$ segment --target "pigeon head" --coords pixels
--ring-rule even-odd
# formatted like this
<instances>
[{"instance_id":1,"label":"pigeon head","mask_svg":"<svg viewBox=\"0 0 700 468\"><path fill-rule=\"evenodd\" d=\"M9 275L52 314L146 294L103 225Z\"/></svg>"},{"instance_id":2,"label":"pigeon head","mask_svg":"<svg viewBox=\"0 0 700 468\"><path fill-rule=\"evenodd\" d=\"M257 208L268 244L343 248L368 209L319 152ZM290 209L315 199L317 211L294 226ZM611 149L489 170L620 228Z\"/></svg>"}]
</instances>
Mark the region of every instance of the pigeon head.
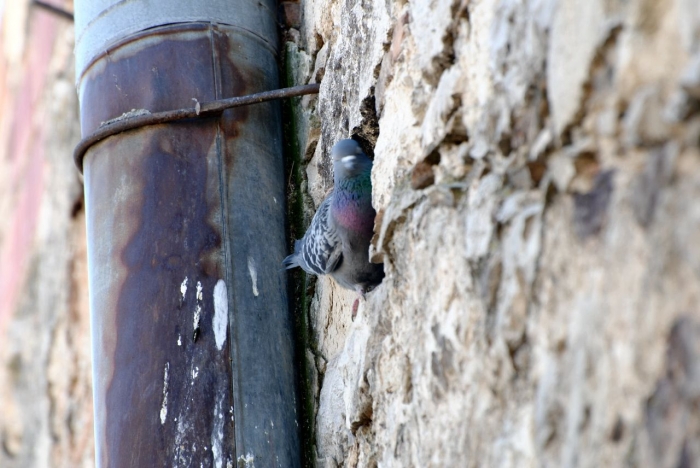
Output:
<instances>
[{"instance_id":1,"label":"pigeon head","mask_svg":"<svg viewBox=\"0 0 700 468\"><path fill-rule=\"evenodd\" d=\"M333 146L331 152L334 168L334 173L336 180L341 180L349 177L353 177L371 170L372 162L363 152L361 148L357 142L351 139L346 139L340 141Z\"/></svg>"}]
</instances>

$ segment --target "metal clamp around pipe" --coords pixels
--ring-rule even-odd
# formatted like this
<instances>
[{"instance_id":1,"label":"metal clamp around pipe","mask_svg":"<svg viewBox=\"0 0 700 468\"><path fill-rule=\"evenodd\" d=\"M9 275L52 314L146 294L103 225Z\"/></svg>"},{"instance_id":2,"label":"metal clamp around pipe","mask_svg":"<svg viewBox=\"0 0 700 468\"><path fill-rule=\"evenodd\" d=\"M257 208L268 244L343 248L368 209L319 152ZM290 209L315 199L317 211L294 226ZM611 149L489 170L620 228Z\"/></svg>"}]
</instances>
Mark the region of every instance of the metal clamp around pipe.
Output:
<instances>
[{"instance_id":1,"label":"metal clamp around pipe","mask_svg":"<svg viewBox=\"0 0 700 468\"><path fill-rule=\"evenodd\" d=\"M285 88L244 96L230 98L201 103L197 103L195 107L152 113L145 110L139 112L135 110L102 124L98 130L84 138L79 142L74 151L74 161L78 169L82 174L84 156L91 146L106 138L132 129L190 118L203 117L222 112L227 109L279 99L319 93L320 84L311 84Z\"/></svg>"}]
</instances>

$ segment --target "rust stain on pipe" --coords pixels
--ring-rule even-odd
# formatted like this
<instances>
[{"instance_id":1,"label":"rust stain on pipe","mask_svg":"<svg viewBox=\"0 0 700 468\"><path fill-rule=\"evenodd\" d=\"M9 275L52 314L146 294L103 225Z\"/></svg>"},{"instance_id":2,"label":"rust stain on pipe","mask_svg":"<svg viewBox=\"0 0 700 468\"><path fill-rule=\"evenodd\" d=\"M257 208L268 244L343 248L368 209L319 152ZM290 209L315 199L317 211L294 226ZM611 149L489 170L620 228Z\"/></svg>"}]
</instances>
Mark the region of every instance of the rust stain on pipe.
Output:
<instances>
[{"instance_id":1,"label":"rust stain on pipe","mask_svg":"<svg viewBox=\"0 0 700 468\"><path fill-rule=\"evenodd\" d=\"M187 138L179 137L167 128L134 136L130 142L114 141L100 149L106 153L130 151L128 165L115 158L97 158L88 170L90 227L104 226L97 241L105 255L91 255L91 274L104 272L104 281L112 286L101 302L92 304L96 322L103 329L94 351L101 364L97 373L104 393L96 398L103 446L103 466L134 466L126 460L138 460L138 466L162 466L166 453L174 466L195 466L211 457L205 447L211 447L212 431L219 417L225 420L223 440L231 454L232 424L228 409L232 404L229 394L230 374L228 349L217 350L211 325L214 315L213 290L217 281L226 275L221 260L222 238L216 197L207 197L206 191L192 188L209 186L218 175L208 167L206 155L216 135L215 129L205 123L195 128L189 125ZM192 339L194 314L200 311L200 336L196 342ZM221 398L226 409L213 412L211 403ZM169 370L166 401L163 376L166 365ZM183 298L181 286L186 277L189 285ZM197 296L197 283L201 283L202 297ZM101 222L99 216L112 218Z\"/></svg>"},{"instance_id":2,"label":"rust stain on pipe","mask_svg":"<svg viewBox=\"0 0 700 468\"><path fill-rule=\"evenodd\" d=\"M258 449L265 446L287 466L296 466L293 450L283 449L297 438L289 406L273 410L263 409L264 419L249 411L247 402L266 408L277 399L293 399L291 336L285 334L286 300L283 273L269 268L284 256L283 211L284 182L279 154L279 113L275 105L270 103L228 110L220 115L140 128L103 140L90 148L84 159L94 364L97 457L99 466L186 466L225 467L247 451L255 451L256 466L272 466L274 461ZM81 88L81 124L84 136L96 130L102 123L137 107L155 111L191 107L193 97L201 102L275 89L278 77L263 72L276 62L267 45L248 42L212 24L179 24L148 30L114 46L86 70ZM248 258L256 258L261 268L260 297L244 294ZM256 379L264 383L271 371L260 367L275 355L281 365L271 397L255 387ZM228 304L234 309L234 323L229 323ZM250 350L251 339L261 342L257 350Z\"/></svg>"}]
</instances>

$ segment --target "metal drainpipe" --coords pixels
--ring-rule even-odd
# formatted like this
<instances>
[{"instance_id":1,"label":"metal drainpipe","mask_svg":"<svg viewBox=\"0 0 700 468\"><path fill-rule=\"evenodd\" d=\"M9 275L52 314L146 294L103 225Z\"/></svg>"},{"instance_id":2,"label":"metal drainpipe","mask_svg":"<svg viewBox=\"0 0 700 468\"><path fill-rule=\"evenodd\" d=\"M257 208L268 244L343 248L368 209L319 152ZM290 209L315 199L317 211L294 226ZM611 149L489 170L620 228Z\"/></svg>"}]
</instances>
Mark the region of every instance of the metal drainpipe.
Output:
<instances>
[{"instance_id":1,"label":"metal drainpipe","mask_svg":"<svg viewBox=\"0 0 700 468\"><path fill-rule=\"evenodd\" d=\"M84 160L93 359L96 455L99 467L157 467L300 466L293 364L292 322L289 317L285 275L279 263L286 254L284 223L285 198L279 105L274 101L228 110L217 116L143 127L104 139L90 148ZM102 123L137 108L154 112L193 106L193 99L203 102L278 88L276 15L274 0L75 0L76 61L83 136L94 132Z\"/></svg>"}]
</instances>

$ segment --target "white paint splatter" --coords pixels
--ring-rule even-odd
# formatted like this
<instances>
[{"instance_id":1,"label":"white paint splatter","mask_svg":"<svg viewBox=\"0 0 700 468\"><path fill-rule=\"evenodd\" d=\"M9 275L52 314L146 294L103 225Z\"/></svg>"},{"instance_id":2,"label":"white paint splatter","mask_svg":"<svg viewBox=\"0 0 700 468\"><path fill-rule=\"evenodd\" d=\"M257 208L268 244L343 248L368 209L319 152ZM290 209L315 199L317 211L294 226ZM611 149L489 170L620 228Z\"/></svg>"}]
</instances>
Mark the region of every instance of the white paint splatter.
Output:
<instances>
[{"instance_id":1,"label":"white paint splatter","mask_svg":"<svg viewBox=\"0 0 700 468\"><path fill-rule=\"evenodd\" d=\"M224 419L221 413L223 405L224 392L217 392L217 399L214 410L215 421L214 422L211 437L212 452L215 468L223 468L223 451L224 427Z\"/></svg>"},{"instance_id":2,"label":"white paint splatter","mask_svg":"<svg viewBox=\"0 0 700 468\"><path fill-rule=\"evenodd\" d=\"M181 414L179 420L176 418L174 419L178 420L177 427L177 431L175 435L175 442L176 452L173 458L173 466L189 466L191 463L192 455L187 453L186 446L182 440L190 433L191 428L191 424L185 421L185 416Z\"/></svg>"},{"instance_id":3,"label":"white paint splatter","mask_svg":"<svg viewBox=\"0 0 700 468\"><path fill-rule=\"evenodd\" d=\"M195 309L193 320L193 329L195 334L198 332L201 313L201 308L198 304Z\"/></svg>"},{"instance_id":4,"label":"white paint splatter","mask_svg":"<svg viewBox=\"0 0 700 468\"><path fill-rule=\"evenodd\" d=\"M238 464L240 467L242 462L246 468L253 468L255 467L254 462L255 458L253 454L248 453L244 456L242 455L238 457L237 462L238 460Z\"/></svg>"},{"instance_id":5,"label":"white paint splatter","mask_svg":"<svg viewBox=\"0 0 700 468\"><path fill-rule=\"evenodd\" d=\"M163 392L163 399L161 408L160 413L160 419L162 426L165 422L167 417L168 390L169 380L169 362L166 362L164 369Z\"/></svg>"},{"instance_id":6,"label":"white paint splatter","mask_svg":"<svg viewBox=\"0 0 700 468\"><path fill-rule=\"evenodd\" d=\"M202 286L200 281L198 281L196 287L197 288L196 297L197 301L201 301L203 300L203 296L202 291L203 291Z\"/></svg>"},{"instance_id":7,"label":"white paint splatter","mask_svg":"<svg viewBox=\"0 0 700 468\"><path fill-rule=\"evenodd\" d=\"M182 297L182 301L186 300L185 299L187 288L188 279L186 276L185 278L181 284L180 289L180 290Z\"/></svg>"},{"instance_id":8,"label":"white paint splatter","mask_svg":"<svg viewBox=\"0 0 700 468\"><path fill-rule=\"evenodd\" d=\"M258 296L259 295L259 291L257 285L257 272L255 266L254 261L252 257L248 257L248 268L249 272L252 282L252 288L254 296Z\"/></svg>"},{"instance_id":9,"label":"white paint splatter","mask_svg":"<svg viewBox=\"0 0 700 468\"><path fill-rule=\"evenodd\" d=\"M222 351L226 338L226 334L228 322L228 309L227 288L225 282L220 279L215 285L213 294L214 308L214 315L212 324L214 332L217 349Z\"/></svg>"}]
</instances>

